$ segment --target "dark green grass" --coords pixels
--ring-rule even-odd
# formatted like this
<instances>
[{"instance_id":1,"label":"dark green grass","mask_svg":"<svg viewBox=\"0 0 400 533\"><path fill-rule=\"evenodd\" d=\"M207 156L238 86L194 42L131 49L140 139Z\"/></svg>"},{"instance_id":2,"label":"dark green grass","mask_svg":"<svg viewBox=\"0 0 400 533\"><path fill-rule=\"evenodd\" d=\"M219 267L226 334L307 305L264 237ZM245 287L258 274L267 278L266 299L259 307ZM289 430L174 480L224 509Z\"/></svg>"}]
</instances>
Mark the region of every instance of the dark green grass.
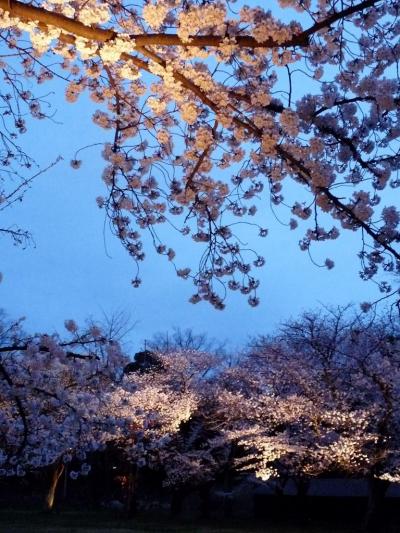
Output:
<instances>
[{"instance_id":1,"label":"dark green grass","mask_svg":"<svg viewBox=\"0 0 400 533\"><path fill-rule=\"evenodd\" d=\"M306 525L298 525L290 524L282 525L257 522L252 520L232 521L223 524L217 521L208 521L198 520L194 522L166 519L152 520L147 517L142 517L126 519L108 511L65 511L48 515L37 511L5 510L0 510L0 533L106 533L126 533L130 532L139 533L150 532L171 533L175 532L200 533L206 532L213 533L236 533L241 532L252 533L355 533L362 530L354 524L349 525L341 524L330 525L326 523L310 523ZM398 533L399 531L394 524L385 524L383 531L387 533Z\"/></svg>"}]
</instances>

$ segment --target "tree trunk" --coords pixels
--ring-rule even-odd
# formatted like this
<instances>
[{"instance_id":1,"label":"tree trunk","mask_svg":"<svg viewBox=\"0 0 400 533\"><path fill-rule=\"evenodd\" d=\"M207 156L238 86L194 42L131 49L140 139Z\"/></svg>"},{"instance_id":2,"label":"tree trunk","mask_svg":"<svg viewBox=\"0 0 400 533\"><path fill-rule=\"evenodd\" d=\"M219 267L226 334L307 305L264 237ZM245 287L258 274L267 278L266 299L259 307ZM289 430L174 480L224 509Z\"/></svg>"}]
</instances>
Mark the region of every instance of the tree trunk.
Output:
<instances>
[{"instance_id":1,"label":"tree trunk","mask_svg":"<svg viewBox=\"0 0 400 533\"><path fill-rule=\"evenodd\" d=\"M201 517L203 518L207 518L209 517L210 509L210 486L207 485L200 488L199 492L201 500Z\"/></svg>"},{"instance_id":2,"label":"tree trunk","mask_svg":"<svg viewBox=\"0 0 400 533\"><path fill-rule=\"evenodd\" d=\"M64 465L64 474L63 493L63 497L64 503L67 499L68 489L68 464Z\"/></svg>"},{"instance_id":3,"label":"tree trunk","mask_svg":"<svg viewBox=\"0 0 400 533\"><path fill-rule=\"evenodd\" d=\"M307 479L300 478L295 482L297 490L297 496L304 499L307 495L308 491L310 487L310 481Z\"/></svg>"},{"instance_id":4,"label":"tree trunk","mask_svg":"<svg viewBox=\"0 0 400 533\"><path fill-rule=\"evenodd\" d=\"M53 510L54 506L56 492L59 480L61 476L64 471L65 465L61 462L55 462L51 467L51 476L50 485L47 493L45 499L44 505L44 509L46 512L50 512Z\"/></svg>"},{"instance_id":5,"label":"tree trunk","mask_svg":"<svg viewBox=\"0 0 400 533\"><path fill-rule=\"evenodd\" d=\"M297 488L296 505L298 517L299 524L305 525L309 520L308 512L307 507L307 495L309 490L310 484L309 479L300 478L295 480L296 490Z\"/></svg>"},{"instance_id":6,"label":"tree trunk","mask_svg":"<svg viewBox=\"0 0 400 533\"><path fill-rule=\"evenodd\" d=\"M224 519L231 520L233 515L232 496L232 475L231 464L225 469L223 480L223 486L224 494L223 501L222 505L223 505L222 515Z\"/></svg>"},{"instance_id":7,"label":"tree trunk","mask_svg":"<svg viewBox=\"0 0 400 533\"><path fill-rule=\"evenodd\" d=\"M134 515L137 511L137 467L132 465L128 477L127 494L125 508L127 516L130 517Z\"/></svg>"},{"instance_id":8,"label":"tree trunk","mask_svg":"<svg viewBox=\"0 0 400 533\"><path fill-rule=\"evenodd\" d=\"M371 478L368 480L369 490L367 508L365 519L365 530L371 532L377 532L382 531L382 524L379 523L379 512L385 495L390 483L387 481L376 478Z\"/></svg>"},{"instance_id":9,"label":"tree trunk","mask_svg":"<svg viewBox=\"0 0 400 533\"><path fill-rule=\"evenodd\" d=\"M182 509L183 502L185 494L183 490L181 489L177 489L173 491L171 499L171 503L170 512L172 517L176 517L181 513Z\"/></svg>"}]
</instances>

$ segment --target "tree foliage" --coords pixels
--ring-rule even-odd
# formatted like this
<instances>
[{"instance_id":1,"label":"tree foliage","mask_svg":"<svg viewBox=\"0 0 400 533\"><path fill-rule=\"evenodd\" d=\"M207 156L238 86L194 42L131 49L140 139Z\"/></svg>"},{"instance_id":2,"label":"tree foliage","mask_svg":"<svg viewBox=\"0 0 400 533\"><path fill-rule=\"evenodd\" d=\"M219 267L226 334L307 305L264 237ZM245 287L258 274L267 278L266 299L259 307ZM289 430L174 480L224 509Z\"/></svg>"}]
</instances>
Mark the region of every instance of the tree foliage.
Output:
<instances>
[{"instance_id":1,"label":"tree foliage","mask_svg":"<svg viewBox=\"0 0 400 533\"><path fill-rule=\"evenodd\" d=\"M18 135L25 130L25 106L38 118L44 117L39 100L23 87L27 78L40 84L55 76L65 80L67 101L74 102L85 90L99 107L92 120L110 133L104 148L105 167L102 178L108 193L97 198L98 205L105 210L114 232L138 265L145 257L141 231L149 231L156 251L174 263L178 276L192 279L196 289L190 301L206 300L219 310L224 307L225 287L245 293L251 305L258 305L258 280L252 271L265 263L263 255L248 249L241 239L240 223L252 224L261 237L268 235L263 219L265 201L289 210L287 225L293 230L300 220L305 231L299 247L308 252L314 243L338 238L341 229L360 232L361 278L370 279L383 271L399 271L399 213L392 198L399 183L399 8L397 0L301 0L280 0L267 9L225 0L214 2L167 0L131 4L122 0L98 2L94 0L31 2L1 0L2 74L11 91L2 97L7 115ZM167 223L204 247L198 268L180 265L160 225ZM26 166L27 160L7 134L9 127L2 122L3 164L13 159ZM387 295L393 289L378 276L379 288ZM333 268L334 262L327 257L324 267ZM71 165L78 168L82 162L75 157ZM138 273L132 282L135 287L141 283Z\"/></svg>"},{"instance_id":2,"label":"tree foliage","mask_svg":"<svg viewBox=\"0 0 400 533\"><path fill-rule=\"evenodd\" d=\"M130 362L116 341L106 337L96 325L79 329L71 319L65 323L70 337L63 341L59 335L25 335L19 321L13 323L2 317L0 332L0 422L2 428L0 462L2 475L18 475L63 461L81 460L94 451L111 447L120 451L127 462L137 467L163 471L165 485L193 485L211 480L226 468L249 471L264 479L308 478L329 474L354 475L391 481L400 480L399 401L400 388L399 359L399 324L390 316L369 318L339 307L324 314L307 313L283 326L274 336L256 338L239 363L228 367L221 358L209 353L190 349L161 352L144 352L154 363L144 368Z\"/></svg>"}]
</instances>

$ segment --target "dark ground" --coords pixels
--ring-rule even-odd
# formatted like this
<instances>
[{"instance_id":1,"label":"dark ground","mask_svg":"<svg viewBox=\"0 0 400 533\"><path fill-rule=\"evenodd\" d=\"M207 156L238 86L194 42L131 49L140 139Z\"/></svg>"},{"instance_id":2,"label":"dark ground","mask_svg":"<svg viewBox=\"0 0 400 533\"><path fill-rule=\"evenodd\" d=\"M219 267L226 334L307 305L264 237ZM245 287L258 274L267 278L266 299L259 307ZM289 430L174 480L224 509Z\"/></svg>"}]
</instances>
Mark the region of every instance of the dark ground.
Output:
<instances>
[{"instance_id":1,"label":"dark ground","mask_svg":"<svg viewBox=\"0 0 400 533\"><path fill-rule=\"evenodd\" d=\"M340 509L338 509L337 515L329 520L308 520L300 525L281 517L280 523L272 523L268 520L240 520L226 522L197 520L195 522L166 519L154 520L148 517L139 517L127 519L117 513L103 510L95 511L75 511L67 510L49 515L36 511L10 510L0 510L0 533L95 533L99 532L118 533L124 533L133 532L137 533L153 531L162 533L175 532L199 533L203 532L218 533L233 533L237 532L258 533L356 533L362 530L355 521L350 520L342 521ZM381 533L400 533L400 526L392 517L385 520L383 516Z\"/></svg>"}]
</instances>

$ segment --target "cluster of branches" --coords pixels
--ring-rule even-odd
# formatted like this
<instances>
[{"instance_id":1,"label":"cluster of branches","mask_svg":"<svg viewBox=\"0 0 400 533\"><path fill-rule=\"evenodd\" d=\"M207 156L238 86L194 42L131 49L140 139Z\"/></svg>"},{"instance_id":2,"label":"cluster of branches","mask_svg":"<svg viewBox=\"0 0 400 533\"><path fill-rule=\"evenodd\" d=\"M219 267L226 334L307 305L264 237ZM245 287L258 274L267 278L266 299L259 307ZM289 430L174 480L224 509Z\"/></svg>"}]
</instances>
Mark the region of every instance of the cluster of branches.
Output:
<instances>
[{"instance_id":1,"label":"cluster of branches","mask_svg":"<svg viewBox=\"0 0 400 533\"><path fill-rule=\"evenodd\" d=\"M139 352L133 361L123 354L117 342L106 335L94 324L81 331L72 320L65 322L70 338L63 340L57 335L23 336L20 322L11 323L3 318L0 330L0 476L20 476L52 466L57 477L70 462L69 476L89 475L92 454L113 450L125 467L125 472L139 480L157 471L159 482L169 490L182 491L212 485L228 472L246 473L265 481L283 485L290 479L303 483L320 476L363 477L380 486L400 481L400 331L398 321L389 314L381 317L354 314L350 309L337 309L319 313L307 313L287 323L273 336L258 336L233 364L225 357L190 348L174 349L169 343L167 352ZM50 501L54 501L55 483Z\"/></svg>"},{"instance_id":2,"label":"cluster of branches","mask_svg":"<svg viewBox=\"0 0 400 533\"><path fill-rule=\"evenodd\" d=\"M28 78L35 76L29 65L29 52L24 58L24 63L15 62L16 53L11 50L3 49L5 42L4 36L0 34L0 74L2 81L0 93L0 215L4 220L4 211L23 200L25 194L36 178L53 167L60 161L60 157L43 168L36 163L35 157L25 152L20 143L20 137L27 132L27 124L31 118L41 120L51 118L47 111L50 105L46 99L46 95L35 96L32 92ZM15 245L25 246L31 242L32 236L29 231L20 227L17 221L11 224L0 223L0 236L10 237Z\"/></svg>"},{"instance_id":3,"label":"cluster of branches","mask_svg":"<svg viewBox=\"0 0 400 533\"><path fill-rule=\"evenodd\" d=\"M394 202L377 211L386 187L398 187L399 153L399 6L397 0L306 0L280 0L269 10L238 5L237 15L231 9L232 1L160 0L155 3L89 0L30 2L1 0L2 18L0 22L3 72L12 92L4 105L20 132L26 127L20 112L13 111L9 101L21 102L37 112L38 101L20 86L26 77L40 84L56 76L66 83L66 99L73 103L85 90L100 107L92 119L111 134L102 154L107 163L102 177L108 191L96 200L105 210L112 228L138 266L145 256L140 230L149 231L155 249L174 263L178 276L193 279L195 290L191 302L206 300L219 310L224 307L225 287L243 292L252 306L258 305L258 282L252 270L265 264L264 255L248 249L241 239L240 222L255 226L260 236L266 236L264 203L289 208L288 226L293 230L300 221L310 221L299 247L309 252L314 243L338 238L340 228L358 231L361 237L361 275L364 280L399 269L399 213ZM159 226L166 222L205 247L198 268L175 264L175 253ZM3 131L4 162L26 160ZM378 286L385 295L397 292L378 277ZM335 263L328 257L321 265L331 269ZM140 286L139 270L131 282ZM82 162L75 156L71 164L78 168ZM293 184L283 196L284 187L290 180ZM283 9L294 18L288 24Z\"/></svg>"}]
</instances>

